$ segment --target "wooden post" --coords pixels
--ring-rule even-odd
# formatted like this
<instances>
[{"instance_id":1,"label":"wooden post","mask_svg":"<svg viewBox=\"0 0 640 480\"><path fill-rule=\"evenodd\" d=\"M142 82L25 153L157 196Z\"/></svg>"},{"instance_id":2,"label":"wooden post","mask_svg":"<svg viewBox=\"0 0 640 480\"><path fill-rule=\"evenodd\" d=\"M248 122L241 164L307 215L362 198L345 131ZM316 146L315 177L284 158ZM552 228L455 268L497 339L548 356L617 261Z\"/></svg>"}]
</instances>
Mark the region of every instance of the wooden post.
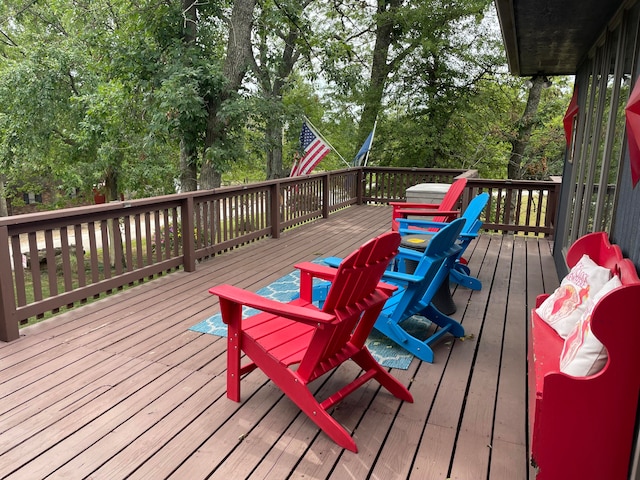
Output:
<instances>
[{"instance_id":1,"label":"wooden post","mask_svg":"<svg viewBox=\"0 0 640 480\"><path fill-rule=\"evenodd\" d=\"M356 196L357 204L358 205L362 205L363 203L363 191L364 173L364 169L365 168L361 167L357 170Z\"/></svg>"},{"instance_id":2,"label":"wooden post","mask_svg":"<svg viewBox=\"0 0 640 480\"><path fill-rule=\"evenodd\" d=\"M184 268L185 272L194 272L196 268L195 242L194 237L194 216L195 212L193 195L189 195L183 200L181 208L181 226L183 245Z\"/></svg>"},{"instance_id":3,"label":"wooden post","mask_svg":"<svg viewBox=\"0 0 640 480\"><path fill-rule=\"evenodd\" d=\"M555 229L558 222L558 216L559 214L558 209L560 192L562 184L562 176L552 176L551 179L553 186L549 189L545 222L545 226L550 227L551 233L547 234L548 237L555 238Z\"/></svg>"},{"instance_id":4,"label":"wooden post","mask_svg":"<svg viewBox=\"0 0 640 480\"><path fill-rule=\"evenodd\" d=\"M12 341L19 338L19 330L18 323L16 319L16 308L12 276L12 270L10 257L8 228L6 225L0 226L0 265L6 266L0 269L0 340L6 342Z\"/></svg>"}]
</instances>

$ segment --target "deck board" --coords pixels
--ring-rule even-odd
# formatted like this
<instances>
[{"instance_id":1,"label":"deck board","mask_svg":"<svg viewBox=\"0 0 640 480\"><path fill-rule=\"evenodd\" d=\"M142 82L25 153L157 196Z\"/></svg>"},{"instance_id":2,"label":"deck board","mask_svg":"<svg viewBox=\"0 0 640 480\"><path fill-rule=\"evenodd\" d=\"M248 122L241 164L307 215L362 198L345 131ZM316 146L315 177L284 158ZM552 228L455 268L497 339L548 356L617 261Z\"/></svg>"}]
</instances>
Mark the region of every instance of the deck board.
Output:
<instances>
[{"instance_id":1,"label":"deck board","mask_svg":"<svg viewBox=\"0 0 640 480\"><path fill-rule=\"evenodd\" d=\"M0 346L0 478L148 478L357 479L532 479L527 460L526 361L527 315L537 295L558 285L549 240L484 234L471 244L465 255L471 269L484 284L481 292L455 286L456 314L468 333L464 341L447 338L435 346L435 364L413 360L408 370L390 370L414 395L415 403L402 403L372 381L338 404L331 414L352 433L360 449L357 455L339 448L259 371L250 372L242 382L242 401L236 404L225 397L226 340L187 329L218 311L217 298L208 294L208 287L225 282L255 291L293 270L293 264L325 256L345 256L370 238L390 228L390 208L381 206L360 206L346 209L326 219L285 232L280 239L261 240L201 262L194 272L175 271L22 330L20 340ZM310 385L320 398L359 374L357 365L347 364Z\"/></svg>"},{"instance_id":2,"label":"deck board","mask_svg":"<svg viewBox=\"0 0 640 480\"><path fill-rule=\"evenodd\" d=\"M526 346L526 325L521 322L507 321L505 325L495 411L494 429L491 441L491 478L513 478L514 480L526 478L525 468L513 463L512 458L525 459L528 446L526 439L526 423L527 415L526 404L520 397L522 391L526 391L526 359L521 355ZM526 266L525 243L516 241L514 245L512 261L512 273L510 279L506 318L522 318L527 315L526 302L526 277L516 273L524 271Z\"/></svg>"},{"instance_id":3,"label":"deck board","mask_svg":"<svg viewBox=\"0 0 640 480\"><path fill-rule=\"evenodd\" d=\"M498 264L493 282L489 285L482 285L491 293L483 326L478 335L476 355L474 361L474 374L469 383L465 401L465 406L460 425L452 467L451 478L470 478L475 471L487 471L491 450L491 440L497 391L499 378L498 372L501 358L507 296L503 292L508 292L509 274L511 267L512 237L500 237L503 239L498 258Z\"/></svg>"}]
</instances>

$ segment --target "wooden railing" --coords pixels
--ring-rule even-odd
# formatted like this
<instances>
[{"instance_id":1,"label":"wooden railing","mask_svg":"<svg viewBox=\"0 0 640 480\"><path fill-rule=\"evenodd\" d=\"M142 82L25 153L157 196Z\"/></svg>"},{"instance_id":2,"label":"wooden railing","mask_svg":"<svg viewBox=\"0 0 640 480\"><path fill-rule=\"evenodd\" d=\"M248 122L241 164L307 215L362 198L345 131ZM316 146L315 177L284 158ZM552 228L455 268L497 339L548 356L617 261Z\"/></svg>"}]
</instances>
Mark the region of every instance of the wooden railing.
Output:
<instances>
[{"instance_id":1,"label":"wooden railing","mask_svg":"<svg viewBox=\"0 0 640 480\"><path fill-rule=\"evenodd\" d=\"M182 268L186 271L194 271L199 260L265 237L278 238L283 231L309 221L327 217L333 212L354 204L387 202L404 198L406 188L418 183L431 182L449 183L466 172L419 169L369 168L365 167L218 189L0 218L0 341L11 341L19 337L19 325L31 318L83 303L92 298ZM493 198L484 225L491 231L552 235L558 184L548 182L511 182L469 179L466 201L479 191L489 191Z\"/></svg>"},{"instance_id":2,"label":"wooden railing","mask_svg":"<svg viewBox=\"0 0 640 480\"><path fill-rule=\"evenodd\" d=\"M463 209L471 198L482 192L488 192L490 196L488 204L483 213L483 230L487 232L508 233L549 237L553 235L561 183L557 178L553 181L548 182L517 180L491 180L475 178L468 179L463 201Z\"/></svg>"},{"instance_id":3,"label":"wooden railing","mask_svg":"<svg viewBox=\"0 0 640 480\"><path fill-rule=\"evenodd\" d=\"M404 199L407 188L422 183L443 183L450 184L458 177L476 177L478 173L474 170L399 168L394 169L383 167L366 167L363 172L363 185L362 202L367 203L385 203Z\"/></svg>"}]
</instances>

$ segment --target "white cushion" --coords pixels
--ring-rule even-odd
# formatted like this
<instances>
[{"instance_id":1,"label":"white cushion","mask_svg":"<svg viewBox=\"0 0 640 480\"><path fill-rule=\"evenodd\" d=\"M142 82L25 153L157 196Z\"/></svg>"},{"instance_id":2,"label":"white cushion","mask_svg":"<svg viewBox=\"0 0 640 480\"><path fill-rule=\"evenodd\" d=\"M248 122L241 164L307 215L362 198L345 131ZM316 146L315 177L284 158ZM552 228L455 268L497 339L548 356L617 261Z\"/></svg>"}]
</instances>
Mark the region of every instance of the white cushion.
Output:
<instances>
[{"instance_id":1,"label":"white cushion","mask_svg":"<svg viewBox=\"0 0 640 480\"><path fill-rule=\"evenodd\" d=\"M585 310L587 300L595 295L611 277L609 269L599 266L585 254L562 281L560 286L537 308L536 313L555 330L565 340L573 328L580 319Z\"/></svg>"},{"instance_id":2,"label":"white cushion","mask_svg":"<svg viewBox=\"0 0 640 480\"><path fill-rule=\"evenodd\" d=\"M606 294L622 285L618 277L614 276L610 281L606 283L588 303L584 313L565 341L560 361L560 371L573 376L586 376L595 374L605 366L608 358L607 350L591 331L591 319L593 310L598 301Z\"/></svg>"}]
</instances>

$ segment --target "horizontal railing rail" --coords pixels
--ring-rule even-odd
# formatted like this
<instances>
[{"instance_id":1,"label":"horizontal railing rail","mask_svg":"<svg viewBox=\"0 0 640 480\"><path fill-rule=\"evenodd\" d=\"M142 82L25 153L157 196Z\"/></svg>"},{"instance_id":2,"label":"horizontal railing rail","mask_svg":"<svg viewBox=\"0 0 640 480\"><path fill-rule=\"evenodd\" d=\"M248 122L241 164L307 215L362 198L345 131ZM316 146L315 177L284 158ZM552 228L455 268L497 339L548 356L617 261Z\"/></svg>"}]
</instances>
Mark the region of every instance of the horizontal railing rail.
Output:
<instances>
[{"instance_id":1,"label":"horizontal railing rail","mask_svg":"<svg viewBox=\"0 0 640 480\"><path fill-rule=\"evenodd\" d=\"M266 237L277 238L287 229L328 216L333 212L356 204L379 203L404 199L406 188L419 183L450 183L460 175L473 177L476 173L452 170L364 167L217 189L0 218L0 341L10 341L19 337L19 325L35 317L86 302L103 294L177 270L194 271L199 260ZM480 191L490 191L492 200L484 225L489 231L518 232L551 235L557 195L556 185L549 182L506 182L469 178L466 200Z\"/></svg>"}]
</instances>

